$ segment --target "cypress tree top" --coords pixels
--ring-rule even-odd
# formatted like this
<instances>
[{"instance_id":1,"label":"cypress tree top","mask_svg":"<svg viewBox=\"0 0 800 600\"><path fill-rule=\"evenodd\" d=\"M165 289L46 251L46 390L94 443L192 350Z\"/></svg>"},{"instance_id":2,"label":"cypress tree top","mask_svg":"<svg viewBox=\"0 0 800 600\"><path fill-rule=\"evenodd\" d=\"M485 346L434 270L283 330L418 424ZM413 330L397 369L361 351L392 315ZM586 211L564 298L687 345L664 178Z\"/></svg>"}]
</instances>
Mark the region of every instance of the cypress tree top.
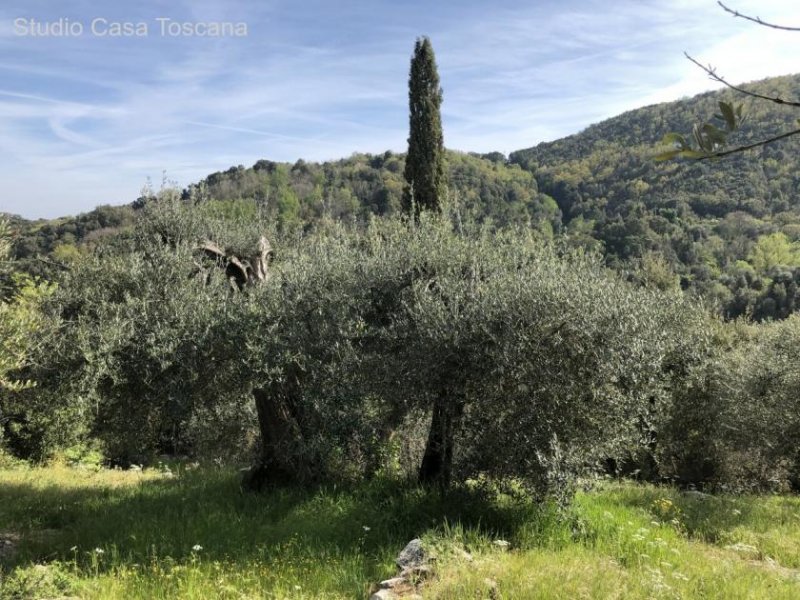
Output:
<instances>
[{"instance_id":1,"label":"cypress tree top","mask_svg":"<svg viewBox=\"0 0 800 600\"><path fill-rule=\"evenodd\" d=\"M445 193L444 146L440 110L442 96L434 53L430 40L426 37L417 38L411 64L409 82L409 115L410 126L408 142L408 150L404 175L407 183L404 191L403 200L405 209L410 211L412 204L417 214L423 209L438 210L441 200Z\"/></svg>"}]
</instances>

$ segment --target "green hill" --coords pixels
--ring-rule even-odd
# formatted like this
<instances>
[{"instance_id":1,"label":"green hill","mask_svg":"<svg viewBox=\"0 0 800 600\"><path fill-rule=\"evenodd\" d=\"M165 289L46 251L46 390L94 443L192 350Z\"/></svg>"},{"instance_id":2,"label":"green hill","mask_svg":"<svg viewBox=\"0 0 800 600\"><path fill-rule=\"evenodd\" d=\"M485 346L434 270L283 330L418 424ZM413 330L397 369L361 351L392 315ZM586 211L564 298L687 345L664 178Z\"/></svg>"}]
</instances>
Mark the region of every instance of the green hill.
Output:
<instances>
[{"instance_id":1,"label":"green hill","mask_svg":"<svg viewBox=\"0 0 800 600\"><path fill-rule=\"evenodd\" d=\"M749 143L793 128L800 112L789 107L741 97L728 89L631 111L591 126L575 135L512 153L509 159L499 153L480 155L447 151L451 197L464 214L499 225L525 223L539 229L544 236L562 236L571 244L595 248L606 256L610 266L627 271L643 284L664 287L676 285L706 298L728 317L750 314L756 319L782 318L800 306L800 199L797 192L800 181L800 140L790 139L718 161L656 163L652 158L663 135L670 131L688 132L694 122L707 120L716 110L719 99L744 103L747 122L734 143ZM379 155L359 154L338 161L279 163L261 159L251 167L238 166L212 174L181 192L184 198L214 210L255 210L257 206L285 226L305 226L324 216L352 221L398 212L403 188L404 155L388 152ZM101 207L80 217L34 222L17 221L17 257L28 260L29 270L55 278L53 266L33 259L37 254L68 262L99 238L124 230L132 223L134 211L157 196L148 193L128 207ZM762 94L793 98L800 97L800 76L783 76L745 86Z\"/></svg>"},{"instance_id":2,"label":"green hill","mask_svg":"<svg viewBox=\"0 0 800 600\"><path fill-rule=\"evenodd\" d=\"M612 265L656 257L681 277L683 287L697 290L718 303L729 317L751 312L757 318L782 317L796 308L800 255L792 245L800 239L800 199L797 192L800 179L800 139L789 139L717 161L678 161L659 163L652 160L655 146L667 131L689 132L692 124L712 117L720 100L742 102L748 123L734 141L743 145L795 128L798 110L738 95L728 89L634 110L590 127L576 135L510 154L510 161L534 172L540 191L553 197L561 210L565 231L597 241ZM744 87L762 94L790 98L800 97L800 75L771 78ZM756 259L767 249L778 255L765 261Z\"/></svg>"},{"instance_id":3,"label":"green hill","mask_svg":"<svg viewBox=\"0 0 800 600\"><path fill-rule=\"evenodd\" d=\"M260 160L251 168L233 167L226 171L212 174L186 191L184 195L217 201L251 199L283 222L312 222L323 215L344 219L363 219L370 215L385 215L401 211L405 155L387 152L380 155L356 154L346 159L322 163L309 163L301 160L292 165ZM452 200L458 203L462 211L482 220L491 219L499 225L529 221L549 231L561 223L557 208L550 198L539 193L535 177L520 166L508 163L502 154L479 155L448 151L446 158Z\"/></svg>"}]
</instances>

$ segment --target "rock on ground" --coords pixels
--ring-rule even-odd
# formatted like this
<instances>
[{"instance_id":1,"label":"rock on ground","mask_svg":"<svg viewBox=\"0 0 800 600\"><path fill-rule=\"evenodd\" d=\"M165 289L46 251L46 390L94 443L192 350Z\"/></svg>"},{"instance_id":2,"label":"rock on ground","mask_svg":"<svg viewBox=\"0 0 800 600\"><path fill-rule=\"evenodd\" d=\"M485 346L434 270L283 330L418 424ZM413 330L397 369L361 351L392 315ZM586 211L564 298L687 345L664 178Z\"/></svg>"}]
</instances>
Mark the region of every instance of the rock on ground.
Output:
<instances>
[{"instance_id":1,"label":"rock on ground","mask_svg":"<svg viewBox=\"0 0 800 600\"><path fill-rule=\"evenodd\" d=\"M392 589L407 583L407 578L400 576L385 580L381 581L379 585L381 589Z\"/></svg>"},{"instance_id":2,"label":"rock on ground","mask_svg":"<svg viewBox=\"0 0 800 600\"><path fill-rule=\"evenodd\" d=\"M399 596L389 589L381 589L371 595L369 600L394 600L399 598Z\"/></svg>"},{"instance_id":3,"label":"rock on ground","mask_svg":"<svg viewBox=\"0 0 800 600\"><path fill-rule=\"evenodd\" d=\"M422 547L422 542L418 537L409 542L406 546L400 553L396 559L397 567L403 570L424 565L426 562L426 558L425 553Z\"/></svg>"},{"instance_id":4,"label":"rock on ground","mask_svg":"<svg viewBox=\"0 0 800 600\"><path fill-rule=\"evenodd\" d=\"M17 537L13 534L6 534L0 533L0 562L12 558L16 551L16 545Z\"/></svg>"}]
</instances>

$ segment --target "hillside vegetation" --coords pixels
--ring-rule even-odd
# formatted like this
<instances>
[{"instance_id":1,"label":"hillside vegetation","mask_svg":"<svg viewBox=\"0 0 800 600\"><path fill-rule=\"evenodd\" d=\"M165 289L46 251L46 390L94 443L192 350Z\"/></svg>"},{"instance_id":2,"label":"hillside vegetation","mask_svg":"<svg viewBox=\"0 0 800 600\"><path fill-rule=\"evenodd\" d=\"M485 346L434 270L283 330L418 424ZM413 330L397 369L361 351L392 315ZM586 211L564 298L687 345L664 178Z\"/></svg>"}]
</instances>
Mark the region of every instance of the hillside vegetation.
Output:
<instances>
[{"instance_id":1,"label":"hillside vegetation","mask_svg":"<svg viewBox=\"0 0 800 600\"><path fill-rule=\"evenodd\" d=\"M499 225L530 224L545 237L562 236L571 243L600 250L610 264L644 284L665 288L677 286L700 294L727 317L749 315L757 319L784 318L800 305L800 203L798 199L800 140L790 139L715 162L654 162L658 141L669 131L686 132L691 124L715 114L718 100L741 101L731 91L721 91L635 110L592 126L576 135L512 153L508 159L500 153L477 155L448 151L446 158L451 198L465 215ZM183 197L205 205L210 212L246 213L265 212L283 227L308 227L323 217L362 222L372 215L394 215L401 209L405 155L388 152L380 155L357 154L345 159L322 163L299 161L293 164L259 160L251 167L238 166L212 174L182 191ZM32 259L40 255L67 264L80 256L80 249L106 235L127 230L133 221L133 208L104 206L78 217L36 222L17 221L16 253L31 273L58 278L59 266ZM786 131L798 115L790 108L744 98L746 125L737 135L742 144ZM784 76L750 84L749 89L786 98L800 97L800 76ZM131 207L140 208L157 195L148 189Z\"/></svg>"},{"instance_id":2,"label":"hillside vegetation","mask_svg":"<svg viewBox=\"0 0 800 600\"><path fill-rule=\"evenodd\" d=\"M682 287L699 291L719 305L728 317L751 313L757 318L783 318L797 307L800 258L797 242L800 238L800 201L798 197L800 142L796 137L718 161L656 162L652 159L657 144L667 131L687 132L693 122L705 120L718 111L719 100L742 102L748 121L735 140L743 144L770 137L792 128L798 115L794 109L739 96L727 90L635 110L592 126L577 135L512 153L509 160L534 172L540 191L554 198L562 213L562 222L568 233L598 241L611 264L631 259L669 268L681 277ZM800 75L768 79L745 87L762 94L790 98L800 97Z\"/></svg>"}]
</instances>

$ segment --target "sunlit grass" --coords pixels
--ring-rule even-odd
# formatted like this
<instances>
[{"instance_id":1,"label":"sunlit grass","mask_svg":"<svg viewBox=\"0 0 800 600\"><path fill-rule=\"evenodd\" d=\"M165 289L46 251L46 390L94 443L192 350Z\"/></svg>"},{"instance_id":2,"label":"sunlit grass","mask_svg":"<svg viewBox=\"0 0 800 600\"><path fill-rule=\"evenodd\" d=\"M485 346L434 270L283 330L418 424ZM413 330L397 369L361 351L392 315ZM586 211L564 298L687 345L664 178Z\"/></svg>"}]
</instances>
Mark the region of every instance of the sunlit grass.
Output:
<instances>
[{"instance_id":1,"label":"sunlit grass","mask_svg":"<svg viewBox=\"0 0 800 600\"><path fill-rule=\"evenodd\" d=\"M506 496L490 497L475 490L460 490L447 497L392 482L378 481L347 489L281 490L259 495L241 493L236 472L216 469L130 472L104 470L97 472L60 467L0 471L0 535L18 536L17 553L5 566L0 598L76 596L90 598L366 598L371 584L394 574L393 558L408 540L420 535L436 557L436 576L420 588L425 598L800 598L800 498L784 496L715 497L686 494L670 488L608 483L578 497L567 513ZM501 539L511 542L510 550L503 550L492 542Z\"/></svg>"},{"instance_id":2,"label":"sunlit grass","mask_svg":"<svg viewBox=\"0 0 800 600\"><path fill-rule=\"evenodd\" d=\"M425 588L431 598L456 598L489 597L491 587L496 598L796 598L800 597L800 571L795 570L800 558L800 498L777 496L718 497L683 493L675 489L627 484L608 484L593 492L580 494L562 526L572 527L568 543L558 536L540 537L530 522L522 526L512 546L516 551L502 552L488 545L475 550L473 561L455 560L439 569L440 577Z\"/></svg>"}]
</instances>

